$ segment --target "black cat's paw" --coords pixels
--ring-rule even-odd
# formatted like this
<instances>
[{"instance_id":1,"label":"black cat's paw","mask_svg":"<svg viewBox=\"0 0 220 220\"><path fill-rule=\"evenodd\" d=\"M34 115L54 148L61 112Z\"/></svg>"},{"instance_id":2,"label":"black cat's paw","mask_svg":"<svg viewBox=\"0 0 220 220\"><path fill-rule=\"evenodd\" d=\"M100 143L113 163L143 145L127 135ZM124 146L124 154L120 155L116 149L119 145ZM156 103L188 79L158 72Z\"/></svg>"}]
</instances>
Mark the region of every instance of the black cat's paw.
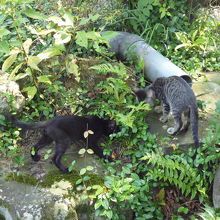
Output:
<instances>
[{"instance_id":1,"label":"black cat's paw","mask_svg":"<svg viewBox=\"0 0 220 220\"><path fill-rule=\"evenodd\" d=\"M70 174L72 172L68 170L70 169L66 168L64 169L62 169L61 172L65 174Z\"/></svg>"},{"instance_id":2,"label":"black cat's paw","mask_svg":"<svg viewBox=\"0 0 220 220\"><path fill-rule=\"evenodd\" d=\"M32 155L32 159L36 162L38 162L41 158L41 156L39 155Z\"/></svg>"},{"instance_id":3,"label":"black cat's paw","mask_svg":"<svg viewBox=\"0 0 220 220\"><path fill-rule=\"evenodd\" d=\"M37 156L33 156L32 159L36 162L40 161L41 157L40 155L35 155Z\"/></svg>"},{"instance_id":4,"label":"black cat's paw","mask_svg":"<svg viewBox=\"0 0 220 220\"><path fill-rule=\"evenodd\" d=\"M114 160L111 156L107 156L106 159L110 162L114 162Z\"/></svg>"}]
</instances>

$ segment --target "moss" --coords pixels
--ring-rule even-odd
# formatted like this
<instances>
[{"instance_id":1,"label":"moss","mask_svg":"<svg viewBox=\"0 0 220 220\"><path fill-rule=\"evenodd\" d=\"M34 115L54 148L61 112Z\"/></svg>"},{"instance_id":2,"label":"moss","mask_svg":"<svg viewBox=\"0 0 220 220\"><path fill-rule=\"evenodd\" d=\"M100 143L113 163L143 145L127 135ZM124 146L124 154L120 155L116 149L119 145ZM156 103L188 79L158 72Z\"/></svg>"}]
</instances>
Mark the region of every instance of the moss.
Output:
<instances>
[{"instance_id":1,"label":"moss","mask_svg":"<svg viewBox=\"0 0 220 220\"><path fill-rule=\"evenodd\" d=\"M43 181L40 185L44 187L50 187L56 182L60 182L58 181L64 180L69 181L72 185L74 189L76 186L76 181L81 178L77 171L74 171L70 174L64 174L60 172L60 171L56 169L57 170L51 170L45 177ZM85 175L90 177L90 180L87 182L86 183L87 186L98 185L96 184L103 185L104 183L104 182L103 178L98 175L94 173L88 173Z\"/></svg>"},{"instance_id":2,"label":"moss","mask_svg":"<svg viewBox=\"0 0 220 220\"><path fill-rule=\"evenodd\" d=\"M14 181L31 185L36 186L36 185L47 188L51 187L54 183L63 180L69 181L72 185L75 190L76 186L76 181L81 178L77 171L74 171L70 174L64 174L60 172L60 171L56 169L57 170L51 170L44 178L42 182L39 182L36 178L29 176L31 175L24 174L10 173L6 176L5 180L8 181ZM90 180L86 182L86 186L98 185L102 185L105 183L104 182L103 178L98 175L94 173L88 173L85 175L90 177Z\"/></svg>"},{"instance_id":3,"label":"moss","mask_svg":"<svg viewBox=\"0 0 220 220\"><path fill-rule=\"evenodd\" d=\"M23 183L31 185L37 185L38 183L37 179L26 174L25 174L9 173L5 178L6 181L15 181L19 183Z\"/></svg>"}]
</instances>

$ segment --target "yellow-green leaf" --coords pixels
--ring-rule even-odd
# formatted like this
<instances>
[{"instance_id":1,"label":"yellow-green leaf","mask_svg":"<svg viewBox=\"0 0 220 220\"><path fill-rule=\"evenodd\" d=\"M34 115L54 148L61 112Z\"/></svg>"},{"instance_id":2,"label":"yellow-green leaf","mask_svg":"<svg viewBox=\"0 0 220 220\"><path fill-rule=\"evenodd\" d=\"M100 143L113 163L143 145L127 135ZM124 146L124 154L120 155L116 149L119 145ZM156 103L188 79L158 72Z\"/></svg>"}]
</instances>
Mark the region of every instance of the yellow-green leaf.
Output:
<instances>
[{"instance_id":1,"label":"yellow-green leaf","mask_svg":"<svg viewBox=\"0 0 220 220\"><path fill-rule=\"evenodd\" d=\"M84 138L87 138L89 134L88 131L85 131L84 134Z\"/></svg>"},{"instance_id":2,"label":"yellow-green leaf","mask_svg":"<svg viewBox=\"0 0 220 220\"><path fill-rule=\"evenodd\" d=\"M37 56L32 56L28 58L28 62L27 62L30 67L36 70L41 71L38 67L37 65L41 62L41 59Z\"/></svg>"},{"instance_id":3,"label":"yellow-green leaf","mask_svg":"<svg viewBox=\"0 0 220 220\"><path fill-rule=\"evenodd\" d=\"M47 16L33 9L28 9L24 11L24 14L28 17L35 19L43 20L47 19Z\"/></svg>"},{"instance_id":4,"label":"yellow-green leaf","mask_svg":"<svg viewBox=\"0 0 220 220\"><path fill-rule=\"evenodd\" d=\"M30 38L29 38L23 43L23 47L25 51L26 55L28 55L29 51L29 49L32 43L32 39Z\"/></svg>"},{"instance_id":5,"label":"yellow-green leaf","mask_svg":"<svg viewBox=\"0 0 220 220\"><path fill-rule=\"evenodd\" d=\"M21 67L23 64L22 62L21 64L17 65L11 73L9 78L10 80L14 80L15 76L15 75Z\"/></svg>"},{"instance_id":6,"label":"yellow-green leaf","mask_svg":"<svg viewBox=\"0 0 220 220\"><path fill-rule=\"evenodd\" d=\"M71 13L67 12L66 11L63 17L65 20L66 25L74 26L73 25L74 17Z\"/></svg>"},{"instance_id":7,"label":"yellow-green leaf","mask_svg":"<svg viewBox=\"0 0 220 220\"><path fill-rule=\"evenodd\" d=\"M13 80L15 81L25 78L25 77L31 75L28 73L19 73L19 74L15 76Z\"/></svg>"},{"instance_id":8,"label":"yellow-green leaf","mask_svg":"<svg viewBox=\"0 0 220 220\"><path fill-rule=\"evenodd\" d=\"M76 35L76 42L79 46L83 47L88 48L88 42L87 33L84 31L78 31Z\"/></svg>"},{"instance_id":9,"label":"yellow-green leaf","mask_svg":"<svg viewBox=\"0 0 220 220\"><path fill-rule=\"evenodd\" d=\"M88 134L93 134L95 133L91 130L88 130L84 132L84 138L86 138L90 135Z\"/></svg>"},{"instance_id":10,"label":"yellow-green leaf","mask_svg":"<svg viewBox=\"0 0 220 220\"><path fill-rule=\"evenodd\" d=\"M17 57L17 54L13 54L7 58L4 62L2 66L2 71L5 72L15 61Z\"/></svg>"},{"instance_id":11,"label":"yellow-green leaf","mask_svg":"<svg viewBox=\"0 0 220 220\"><path fill-rule=\"evenodd\" d=\"M10 52L10 48L9 44L5 41L0 41L0 50L4 53L8 54Z\"/></svg>"},{"instance_id":12,"label":"yellow-green leaf","mask_svg":"<svg viewBox=\"0 0 220 220\"><path fill-rule=\"evenodd\" d=\"M27 87L23 89L24 92L28 92L27 93L29 100L33 99L37 91L37 88L34 86L30 87Z\"/></svg>"},{"instance_id":13,"label":"yellow-green leaf","mask_svg":"<svg viewBox=\"0 0 220 220\"><path fill-rule=\"evenodd\" d=\"M87 149L84 148L80 149L78 153L81 155L85 153L87 151L85 150Z\"/></svg>"},{"instance_id":14,"label":"yellow-green leaf","mask_svg":"<svg viewBox=\"0 0 220 220\"><path fill-rule=\"evenodd\" d=\"M11 32L4 28L5 29L0 29L0 37L5 36L3 35L8 35L10 32L11 34Z\"/></svg>"},{"instance_id":15,"label":"yellow-green leaf","mask_svg":"<svg viewBox=\"0 0 220 220\"><path fill-rule=\"evenodd\" d=\"M90 134L94 134L95 133L91 130L88 130L89 135Z\"/></svg>"},{"instance_id":16,"label":"yellow-green leaf","mask_svg":"<svg viewBox=\"0 0 220 220\"><path fill-rule=\"evenodd\" d=\"M57 55L61 55L62 53L59 48L55 47L50 47L52 48L49 48L45 50L36 56L41 60L46 59L47 59Z\"/></svg>"},{"instance_id":17,"label":"yellow-green leaf","mask_svg":"<svg viewBox=\"0 0 220 220\"><path fill-rule=\"evenodd\" d=\"M37 76L38 82L45 83L51 85L52 84L49 78L51 76L47 75L43 75L38 77Z\"/></svg>"},{"instance_id":18,"label":"yellow-green leaf","mask_svg":"<svg viewBox=\"0 0 220 220\"><path fill-rule=\"evenodd\" d=\"M89 154L94 154L94 151L92 149L88 149L87 152Z\"/></svg>"},{"instance_id":19,"label":"yellow-green leaf","mask_svg":"<svg viewBox=\"0 0 220 220\"><path fill-rule=\"evenodd\" d=\"M65 32L59 31L61 32L59 32L55 34L54 35L55 41L55 45L58 45L68 43L71 39L71 34L69 34Z\"/></svg>"}]
</instances>

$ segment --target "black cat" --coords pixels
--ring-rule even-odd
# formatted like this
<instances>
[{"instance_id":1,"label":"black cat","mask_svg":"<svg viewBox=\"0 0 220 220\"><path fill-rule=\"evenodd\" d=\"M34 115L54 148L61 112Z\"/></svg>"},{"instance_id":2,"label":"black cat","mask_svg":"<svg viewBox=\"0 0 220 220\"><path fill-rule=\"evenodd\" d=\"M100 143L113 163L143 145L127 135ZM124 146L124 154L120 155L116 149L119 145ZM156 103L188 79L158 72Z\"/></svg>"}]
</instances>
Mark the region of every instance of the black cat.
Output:
<instances>
[{"instance_id":1,"label":"black cat","mask_svg":"<svg viewBox=\"0 0 220 220\"><path fill-rule=\"evenodd\" d=\"M13 119L13 124L18 127L26 129L34 129L43 128L44 132L41 138L38 143L34 145L35 154L31 156L34 161L40 161L40 156L37 151L54 141L55 141L56 145L55 156L54 154L53 160L54 164L64 173L69 173L68 169L61 163L61 158L67 149L70 145L72 141L76 141L80 139L85 139L83 135L85 131L90 130L94 133L88 135L88 148L91 148L99 157L113 161L111 157L103 154L103 150L97 145L99 140L102 135L107 135L111 134L115 132L117 128L116 124L114 120L103 120L96 116L70 116L58 116L51 119L47 121L38 122L29 124L24 122Z\"/></svg>"}]
</instances>

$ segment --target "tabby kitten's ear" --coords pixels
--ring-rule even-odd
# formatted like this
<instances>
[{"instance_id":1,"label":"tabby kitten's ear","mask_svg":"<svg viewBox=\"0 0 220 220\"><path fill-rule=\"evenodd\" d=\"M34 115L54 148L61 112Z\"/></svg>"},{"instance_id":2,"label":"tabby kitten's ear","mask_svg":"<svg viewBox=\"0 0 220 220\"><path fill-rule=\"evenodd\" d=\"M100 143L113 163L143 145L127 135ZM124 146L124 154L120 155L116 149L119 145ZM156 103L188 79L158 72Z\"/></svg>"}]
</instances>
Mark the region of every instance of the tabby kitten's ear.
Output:
<instances>
[{"instance_id":1,"label":"tabby kitten's ear","mask_svg":"<svg viewBox=\"0 0 220 220\"><path fill-rule=\"evenodd\" d=\"M143 90L145 90L146 98L145 99L146 103L147 103L152 106L154 105L154 102L156 98L155 92L152 85L148 86Z\"/></svg>"}]
</instances>

